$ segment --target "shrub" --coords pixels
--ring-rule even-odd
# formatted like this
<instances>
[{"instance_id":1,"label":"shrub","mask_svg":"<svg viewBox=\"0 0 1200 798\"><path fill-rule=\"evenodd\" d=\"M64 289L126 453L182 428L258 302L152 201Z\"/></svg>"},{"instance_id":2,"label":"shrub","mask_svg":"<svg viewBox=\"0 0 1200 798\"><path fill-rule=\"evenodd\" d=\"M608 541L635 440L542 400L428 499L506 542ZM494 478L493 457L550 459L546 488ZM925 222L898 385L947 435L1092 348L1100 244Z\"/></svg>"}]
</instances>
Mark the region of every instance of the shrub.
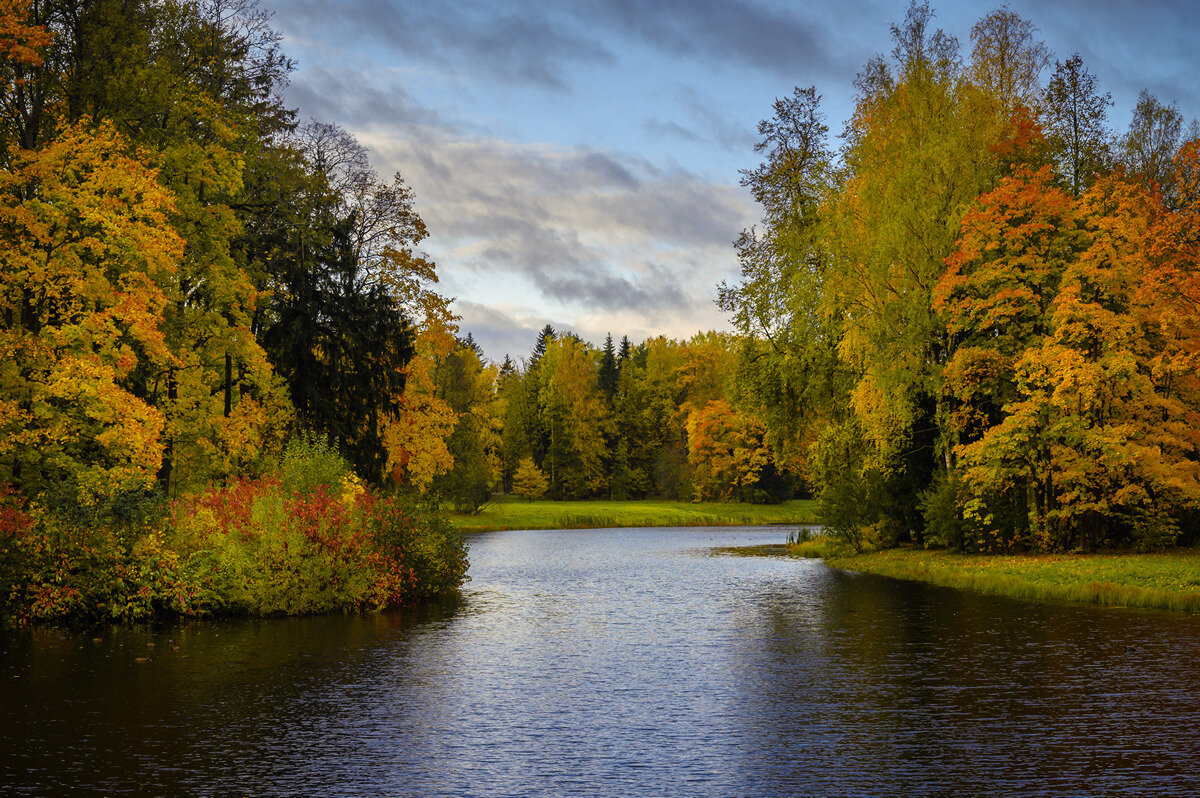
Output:
<instances>
[{"instance_id":1,"label":"shrub","mask_svg":"<svg viewBox=\"0 0 1200 798\"><path fill-rule=\"evenodd\" d=\"M332 492L314 479L308 491L286 491L280 478L243 480L175 502L169 515L125 523L110 518L91 524L34 502L28 507L10 491L0 494L0 586L5 610L23 620L57 620L103 618L122 621L177 615L249 614L254 615L306 614L342 609L373 609L410 602L458 587L466 578L466 548L461 535L442 519L422 512L394 497L380 497L365 491L356 478L345 472ZM329 478L334 469L305 468L301 473ZM331 463L323 454L316 462Z\"/></svg>"},{"instance_id":2,"label":"shrub","mask_svg":"<svg viewBox=\"0 0 1200 798\"><path fill-rule=\"evenodd\" d=\"M348 476L353 476L352 466L327 439L315 434L301 433L294 436L285 447L280 464L278 477L286 494L309 494L322 487L329 493L334 493Z\"/></svg>"},{"instance_id":3,"label":"shrub","mask_svg":"<svg viewBox=\"0 0 1200 798\"><path fill-rule=\"evenodd\" d=\"M177 553L164 546L162 520L135 525L117 523L109 519L83 524L34 503L30 508L23 535L9 541L16 556L10 558L4 579L6 610L20 618L54 620L105 617L118 620L140 620L168 613L188 614L199 591L194 575L189 573Z\"/></svg>"},{"instance_id":4,"label":"shrub","mask_svg":"<svg viewBox=\"0 0 1200 798\"><path fill-rule=\"evenodd\" d=\"M381 575L377 600L382 605L407 603L416 598L434 595L455 589L465 581L468 564L466 545L461 532L452 527L444 518L406 504L394 497L376 500L371 517L373 542Z\"/></svg>"}]
</instances>

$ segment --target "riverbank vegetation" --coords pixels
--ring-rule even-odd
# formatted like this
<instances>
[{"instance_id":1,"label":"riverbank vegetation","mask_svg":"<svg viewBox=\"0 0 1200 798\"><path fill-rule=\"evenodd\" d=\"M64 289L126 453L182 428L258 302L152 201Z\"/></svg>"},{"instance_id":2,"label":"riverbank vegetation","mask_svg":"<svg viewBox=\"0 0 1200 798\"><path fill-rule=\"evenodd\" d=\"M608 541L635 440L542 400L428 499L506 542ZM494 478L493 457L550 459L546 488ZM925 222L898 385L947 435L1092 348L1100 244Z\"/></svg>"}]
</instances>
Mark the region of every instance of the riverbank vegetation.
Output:
<instances>
[{"instance_id":1,"label":"riverbank vegetation","mask_svg":"<svg viewBox=\"0 0 1200 798\"><path fill-rule=\"evenodd\" d=\"M1116 607L1200 612L1200 549L1179 548L1153 553L1120 552L1053 554L975 554L901 546L880 550L857 552L844 540L824 534L796 542L712 548L711 554L750 557L787 557L823 560L829 566L843 570L929 583L934 585L1029 600L1074 602Z\"/></svg>"},{"instance_id":2,"label":"riverbank vegetation","mask_svg":"<svg viewBox=\"0 0 1200 798\"><path fill-rule=\"evenodd\" d=\"M678 502L665 500L593 501L551 501L531 502L508 499L488 505L476 515L455 515L450 517L451 524L465 532L478 532L511 529L561 529L666 526L726 526L772 524L816 524L815 502L811 500L794 500L773 504L757 504L726 502Z\"/></svg>"},{"instance_id":3,"label":"riverbank vegetation","mask_svg":"<svg viewBox=\"0 0 1200 798\"><path fill-rule=\"evenodd\" d=\"M834 567L1024 599L1073 601L1108 606L1190 611L1200 611L1200 552L1187 550L1150 554L1080 554L976 555L951 552L897 548L888 550L840 557L828 556L824 560Z\"/></svg>"},{"instance_id":4,"label":"riverbank vegetation","mask_svg":"<svg viewBox=\"0 0 1200 798\"><path fill-rule=\"evenodd\" d=\"M721 300L744 338L739 367L739 407L761 420L777 458L805 464L825 527L856 551L904 545L993 553L1159 549L1200 539L1200 270L1196 233L1200 226L1200 127L1144 91L1125 132L1109 128L1110 99L1079 55L1055 58L1038 39L1035 26L1005 7L978 20L965 43L934 27L930 6L915 1L893 30L894 50L868 62L858 76L856 106L835 152L815 88L802 89L776 102L773 116L759 126L764 163L743 179L763 208L762 222L738 241L743 279L722 287Z\"/></svg>"},{"instance_id":5,"label":"riverbank vegetation","mask_svg":"<svg viewBox=\"0 0 1200 798\"><path fill-rule=\"evenodd\" d=\"M1158 553L1137 554L1131 553L984 555L914 549L906 547L859 554L809 546L808 552L819 551L825 562L833 567L1023 599L1071 601L1118 607L1145 608L1194 612L1200 611L1200 552L1193 549L1179 549ZM797 553L806 550L802 546L788 548Z\"/></svg>"},{"instance_id":6,"label":"riverbank vegetation","mask_svg":"<svg viewBox=\"0 0 1200 798\"><path fill-rule=\"evenodd\" d=\"M296 615L339 610L378 609L453 590L462 583L468 565L462 535L443 520L398 497L368 491L346 461L324 443L299 440L288 446L281 463L266 474L214 485L171 502L138 494L120 495L104 505L78 506L70 512L38 500L27 502L10 490L0 501L0 610L20 621L126 621L222 615Z\"/></svg>"}]
</instances>

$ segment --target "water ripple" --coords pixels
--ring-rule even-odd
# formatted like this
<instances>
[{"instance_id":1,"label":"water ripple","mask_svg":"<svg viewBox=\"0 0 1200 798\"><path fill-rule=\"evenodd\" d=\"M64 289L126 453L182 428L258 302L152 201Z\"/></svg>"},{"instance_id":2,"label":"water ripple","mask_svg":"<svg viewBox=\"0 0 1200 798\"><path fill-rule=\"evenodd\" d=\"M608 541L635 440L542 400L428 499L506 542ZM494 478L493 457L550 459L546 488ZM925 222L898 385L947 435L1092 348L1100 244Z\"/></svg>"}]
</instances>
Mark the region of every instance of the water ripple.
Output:
<instances>
[{"instance_id":1,"label":"water ripple","mask_svg":"<svg viewBox=\"0 0 1200 798\"><path fill-rule=\"evenodd\" d=\"M695 556L705 546L779 542L778 529L663 529L493 533L473 539L472 580L458 600L384 615L191 624L162 631L117 630L99 642L53 629L4 634L0 656L0 793L37 796L71 790L93 794L518 796L1043 795L1195 795L1199 790L1200 669L1195 663L1200 621L1186 616L1021 602L830 570L817 562Z\"/></svg>"}]
</instances>

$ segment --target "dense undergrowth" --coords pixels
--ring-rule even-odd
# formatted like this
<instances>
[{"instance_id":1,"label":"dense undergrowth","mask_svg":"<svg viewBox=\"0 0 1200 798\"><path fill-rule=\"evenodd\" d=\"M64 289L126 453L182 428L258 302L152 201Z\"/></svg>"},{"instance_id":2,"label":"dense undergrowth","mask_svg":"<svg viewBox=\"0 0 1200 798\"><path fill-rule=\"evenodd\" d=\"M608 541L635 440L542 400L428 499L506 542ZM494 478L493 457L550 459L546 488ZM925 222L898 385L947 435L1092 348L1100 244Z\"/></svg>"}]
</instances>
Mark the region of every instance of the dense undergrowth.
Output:
<instances>
[{"instance_id":1,"label":"dense undergrowth","mask_svg":"<svg viewBox=\"0 0 1200 798\"><path fill-rule=\"evenodd\" d=\"M0 499L0 601L4 614L19 621L130 621L182 616L310 614L342 609L377 609L456 589L466 579L467 553L461 534L442 519L399 497L367 491L342 460L322 445L300 442L290 448L279 467L261 477L239 480L170 502L152 493L116 496L103 503L74 503L49 494L27 501L9 489Z\"/></svg>"}]
</instances>

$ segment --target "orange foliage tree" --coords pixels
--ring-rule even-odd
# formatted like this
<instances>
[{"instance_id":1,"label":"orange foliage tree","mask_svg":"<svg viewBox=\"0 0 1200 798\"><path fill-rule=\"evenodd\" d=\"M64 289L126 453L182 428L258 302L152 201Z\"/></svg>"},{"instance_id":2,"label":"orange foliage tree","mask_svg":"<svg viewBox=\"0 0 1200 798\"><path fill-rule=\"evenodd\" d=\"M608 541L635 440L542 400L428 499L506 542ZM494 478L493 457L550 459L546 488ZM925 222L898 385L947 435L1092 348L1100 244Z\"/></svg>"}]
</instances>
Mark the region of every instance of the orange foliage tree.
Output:
<instances>
[{"instance_id":1,"label":"orange foliage tree","mask_svg":"<svg viewBox=\"0 0 1200 798\"><path fill-rule=\"evenodd\" d=\"M959 343L946 369L946 391L954 398L953 427L962 482L961 507L981 549L1023 544L1050 551L1125 542L1149 548L1173 542L1176 532L1173 515L1200 502L1200 465L1196 461L1196 424L1194 336L1177 325L1165 287L1173 283L1158 263L1180 234L1157 200L1119 175L1102 178L1077 201L1055 186L1049 170L1020 170L983 197L964 221L959 246L935 292L934 305Z\"/></svg>"},{"instance_id":2,"label":"orange foliage tree","mask_svg":"<svg viewBox=\"0 0 1200 798\"><path fill-rule=\"evenodd\" d=\"M688 442L688 460L692 473L695 500L751 500L762 471L773 459L771 451L764 442L765 426L757 419L738 412L724 399L716 399L708 402L705 406L690 413L687 420Z\"/></svg>"}]
</instances>

